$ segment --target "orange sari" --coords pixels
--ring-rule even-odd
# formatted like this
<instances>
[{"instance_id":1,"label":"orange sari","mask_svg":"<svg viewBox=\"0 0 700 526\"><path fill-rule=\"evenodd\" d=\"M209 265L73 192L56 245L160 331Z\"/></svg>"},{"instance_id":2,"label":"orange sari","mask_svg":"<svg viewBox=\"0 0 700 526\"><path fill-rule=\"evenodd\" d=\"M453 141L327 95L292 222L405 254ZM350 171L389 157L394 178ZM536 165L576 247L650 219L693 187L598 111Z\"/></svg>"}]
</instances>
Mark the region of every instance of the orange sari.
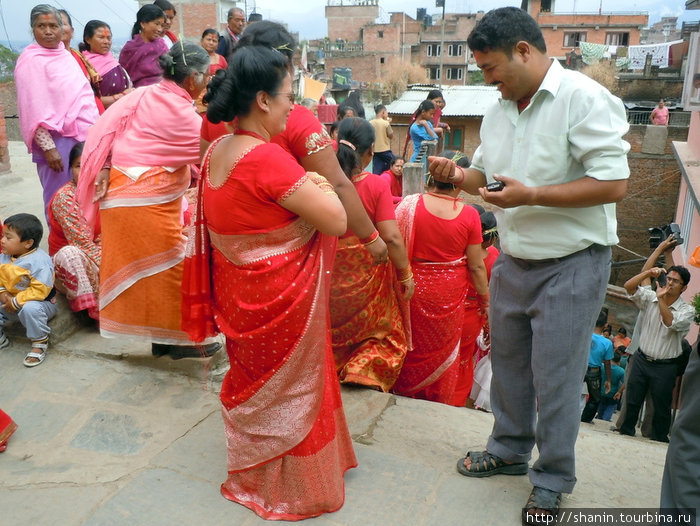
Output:
<instances>
[{"instance_id":1,"label":"orange sari","mask_svg":"<svg viewBox=\"0 0 700 526\"><path fill-rule=\"evenodd\" d=\"M371 255L362 245L356 235L339 240L332 276L330 307L332 328L333 350L336 366L341 383L353 383L379 388L386 393L390 390L398 376L407 352L407 340L398 297L394 288L395 276L393 266L389 263L376 265Z\"/></svg>"},{"instance_id":2,"label":"orange sari","mask_svg":"<svg viewBox=\"0 0 700 526\"><path fill-rule=\"evenodd\" d=\"M185 244L181 221L182 196L190 183L190 167L184 166L173 172L160 167L150 168L135 181L116 168L111 169L108 193L100 205L103 256L100 271L100 330L102 335L112 337L127 335L146 337L153 342L167 344L186 344L191 341L181 328L181 295L180 290Z\"/></svg>"}]
</instances>

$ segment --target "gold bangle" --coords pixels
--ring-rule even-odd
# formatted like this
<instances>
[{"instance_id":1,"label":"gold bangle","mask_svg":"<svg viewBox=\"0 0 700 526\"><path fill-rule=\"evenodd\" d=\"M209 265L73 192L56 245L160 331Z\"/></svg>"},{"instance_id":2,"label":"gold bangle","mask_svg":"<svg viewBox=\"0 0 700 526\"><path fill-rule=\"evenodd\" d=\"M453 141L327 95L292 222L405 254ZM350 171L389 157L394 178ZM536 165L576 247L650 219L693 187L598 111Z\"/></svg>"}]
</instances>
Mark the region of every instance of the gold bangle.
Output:
<instances>
[{"instance_id":1,"label":"gold bangle","mask_svg":"<svg viewBox=\"0 0 700 526\"><path fill-rule=\"evenodd\" d=\"M402 279L399 280L399 283L406 283L412 280L414 276L411 272L406 278Z\"/></svg>"}]
</instances>

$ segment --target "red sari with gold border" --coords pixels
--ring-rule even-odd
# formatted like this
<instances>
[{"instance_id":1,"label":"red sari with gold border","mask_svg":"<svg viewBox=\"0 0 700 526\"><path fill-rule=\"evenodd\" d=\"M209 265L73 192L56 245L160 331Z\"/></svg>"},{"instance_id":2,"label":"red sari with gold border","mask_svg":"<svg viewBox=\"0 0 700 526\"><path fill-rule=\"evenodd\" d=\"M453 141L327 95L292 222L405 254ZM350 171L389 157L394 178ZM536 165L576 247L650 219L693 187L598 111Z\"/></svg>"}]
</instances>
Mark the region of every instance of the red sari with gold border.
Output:
<instances>
[{"instance_id":1,"label":"red sari with gold border","mask_svg":"<svg viewBox=\"0 0 700 526\"><path fill-rule=\"evenodd\" d=\"M461 213L452 220L442 219L432 215L424 206L422 196L415 194L403 199L396 211L398 223L407 245L415 280L415 292L410 302L411 327L413 348L406 359L393 391L401 395L450 404L459 380L460 366L460 341L464 319L464 302L466 297L468 271L465 255L468 244L481 243L481 233L478 215L471 207L464 207Z\"/></svg>"},{"instance_id":2,"label":"red sari with gold border","mask_svg":"<svg viewBox=\"0 0 700 526\"><path fill-rule=\"evenodd\" d=\"M211 240L211 306L216 325L226 336L230 366L220 394L228 447L228 477L220 489L225 497L246 506L265 519L298 520L338 510L344 502L344 472L357 464L347 427L331 353L328 316L329 273L333 260L335 241L279 205L306 180L305 171L277 145L263 143L240 156L223 185L214 188L209 182L209 153L203 171L200 205L195 219L199 227L192 240ZM184 287L186 307L198 294L192 289L186 268ZM185 329L194 322L185 316ZM199 294L199 300L206 301L206 294Z\"/></svg>"},{"instance_id":3,"label":"red sari with gold border","mask_svg":"<svg viewBox=\"0 0 700 526\"><path fill-rule=\"evenodd\" d=\"M390 263L376 265L368 250L362 245L356 235L349 231L339 242L333 269L330 302L332 329L333 351L340 381L376 387L388 393L398 377L409 346L409 342L402 310L394 268ZM373 223L395 219L389 185L376 174L362 173L352 178L359 196Z\"/></svg>"}]
</instances>

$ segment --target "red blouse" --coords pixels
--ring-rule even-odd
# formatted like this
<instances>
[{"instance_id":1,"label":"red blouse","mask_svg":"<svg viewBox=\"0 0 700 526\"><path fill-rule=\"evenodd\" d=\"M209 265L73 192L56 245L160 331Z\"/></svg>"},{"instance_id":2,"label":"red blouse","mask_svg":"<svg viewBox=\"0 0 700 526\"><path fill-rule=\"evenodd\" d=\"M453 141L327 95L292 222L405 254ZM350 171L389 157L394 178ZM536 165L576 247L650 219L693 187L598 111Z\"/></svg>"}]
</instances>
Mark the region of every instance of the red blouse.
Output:
<instances>
[{"instance_id":1,"label":"red blouse","mask_svg":"<svg viewBox=\"0 0 700 526\"><path fill-rule=\"evenodd\" d=\"M388 183L379 176L368 172L364 172L353 177L352 179L358 194L370 219L375 226L379 221L396 220L391 194ZM342 237L348 237L355 234L349 229Z\"/></svg>"},{"instance_id":2,"label":"red blouse","mask_svg":"<svg viewBox=\"0 0 700 526\"><path fill-rule=\"evenodd\" d=\"M276 144L264 143L255 147L239 159L230 170L228 178L221 186L214 187L210 184L208 174L204 191L204 214L210 229L221 234L247 234L263 232L282 226L295 220L298 216L282 207L281 203L307 180L306 171Z\"/></svg>"},{"instance_id":3,"label":"red blouse","mask_svg":"<svg viewBox=\"0 0 700 526\"><path fill-rule=\"evenodd\" d=\"M295 104L293 109L290 113L287 121L286 128L283 132L276 136L272 137L271 142L279 145L293 156L300 163L303 158L313 154L331 145L332 141L326 129L309 109L303 106Z\"/></svg>"},{"instance_id":4,"label":"red blouse","mask_svg":"<svg viewBox=\"0 0 700 526\"><path fill-rule=\"evenodd\" d=\"M478 212L471 206L464 205L462 210L456 218L450 220L437 217L428 211L424 204L424 198L422 195L418 201L415 214L415 229L413 245L413 259L435 262L443 262L454 261L465 256L468 245L481 244L482 240L481 229L481 224Z\"/></svg>"}]
</instances>

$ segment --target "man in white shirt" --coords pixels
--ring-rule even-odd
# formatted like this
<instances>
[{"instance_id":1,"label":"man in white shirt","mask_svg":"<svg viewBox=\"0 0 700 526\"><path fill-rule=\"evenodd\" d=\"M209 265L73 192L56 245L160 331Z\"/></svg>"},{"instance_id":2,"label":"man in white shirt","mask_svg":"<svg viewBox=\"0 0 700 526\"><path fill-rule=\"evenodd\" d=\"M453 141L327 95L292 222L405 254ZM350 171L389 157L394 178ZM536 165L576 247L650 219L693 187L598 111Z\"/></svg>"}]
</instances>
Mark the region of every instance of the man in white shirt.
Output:
<instances>
[{"instance_id":1,"label":"man in white shirt","mask_svg":"<svg viewBox=\"0 0 700 526\"><path fill-rule=\"evenodd\" d=\"M695 312L693 307L685 302L680 296L685 290L690 279L690 272L683 266L672 266L667 270L656 267L643 271L628 280L625 284L625 290L642 313L638 328L640 332L639 347L631 362L629 375L626 382L627 400L627 408L625 418L620 428L620 434L634 436L636 423L648 390L651 394L654 408L651 439L667 443L671 420L671 406L678 368L678 359L682 352L682 340L689 331ZM661 274L666 280L665 286L658 282L655 293L649 286L642 286L643 282L651 277L659 277Z\"/></svg>"},{"instance_id":2,"label":"man in white shirt","mask_svg":"<svg viewBox=\"0 0 700 526\"><path fill-rule=\"evenodd\" d=\"M571 493L576 482L574 448L580 422L579 400L581 381L586 371L591 332L604 300L610 268L611 246L617 243L615 203L626 195L629 172L626 156L630 146L621 138L629 130L623 103L595 81L579 73L566 70L547 56L545 42L537 23L523 10L509 6L486 13L467 40L487 84L497 86L503 99L486 111L480 131L481 143L468 170L456 168L450 160L429 157L431 174L437 179L450 182L496 206L502 254L494 265L490 281L493 373L491 395L495 423L485 451L471 451L457 463L458 471L466 476L481 477L499 474L519 475L529 473L533 488L522 515L523 524L549 524L558 511L562 493ZM528 470L528 462L535 443L539 451L539 459ZM487 190L486 183L501 183L503 189Z\"/></svg>"}]
</instances>

